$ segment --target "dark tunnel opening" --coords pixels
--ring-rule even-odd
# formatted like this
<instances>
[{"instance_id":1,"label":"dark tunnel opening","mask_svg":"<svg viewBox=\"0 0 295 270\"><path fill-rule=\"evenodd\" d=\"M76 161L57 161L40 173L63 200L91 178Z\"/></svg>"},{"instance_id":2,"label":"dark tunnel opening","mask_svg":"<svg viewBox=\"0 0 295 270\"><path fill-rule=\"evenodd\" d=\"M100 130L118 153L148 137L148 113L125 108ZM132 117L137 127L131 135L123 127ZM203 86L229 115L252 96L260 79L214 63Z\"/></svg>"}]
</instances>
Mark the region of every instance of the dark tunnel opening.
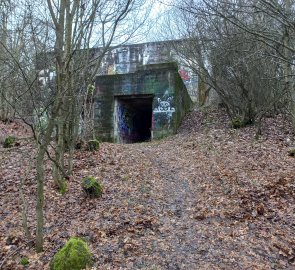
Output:
<instances>
[{"instance_id":1,"label":"dark tunnel opening","mask_svg":"<svg viewBox=\"0 0 295 270\"><path fill-rule=\"evenodd\" d=\"M117 114L116 121L118 141L122 143L131 143L142 142L147 141L151 139L152 115L153 96L147 96L133 95L131 96L117 97Z\"/></svg>"}]
</instances>

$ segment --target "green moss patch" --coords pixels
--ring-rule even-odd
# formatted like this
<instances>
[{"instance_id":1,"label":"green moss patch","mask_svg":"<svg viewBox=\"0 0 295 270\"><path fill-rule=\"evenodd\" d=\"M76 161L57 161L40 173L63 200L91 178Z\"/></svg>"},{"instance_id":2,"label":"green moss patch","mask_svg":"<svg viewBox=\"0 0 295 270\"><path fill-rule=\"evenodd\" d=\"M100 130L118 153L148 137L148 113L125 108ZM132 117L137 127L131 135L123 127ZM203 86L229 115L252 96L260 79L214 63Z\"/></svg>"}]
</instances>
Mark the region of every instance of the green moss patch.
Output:
<instances>
[{"instance_id":1,"label":"green moss patch","mask_svg":"<svg viewBox=\"0 0 295 270\"><path fill-rule=\"evenodd\" d=\"M29 263L29 262L28 258L24 257L20 260L20 264L24 266L28 265Z\"/></svg>"},{"instance_id":2,"label":"green moss patch","mask_svg":"<svg viewBox=\"0 0 295 270\"><path fill-rule=\"evenodd\" d=\"M12 136L9 136L5 138L3 145L4 148L8 148L13 147L16 140L16 138Z\"/></svg>"},{"instance_id":3,"label":"green moss patch","mask_svg":"<svg viewBox=\"0 0 295 270\"><path fill-rule=\"evenodd\" d=\"M87 150L91 151L95 151L99 149L100 144L98 140L89 140L87 143Z\"/></svg>"},{"instance_id":4,"label":"green moss patch","mask_svg":"<svg viewBox=\"0 0 295 270\"><path fill-rule=\"evenodd\" d=\"M82 188L85 193L88 197L95 198L97 198L101 196L102 194L102 187L100 183L98 183L98 182L94 177L88 176L89 177L84 178L82 182Z\"/></svg>"},{"instance_id":5,"label":"green moss patch","mask_svg":"<svg viewBox=\"0 0 295 270\"><path fill-rule=\"evenodd\" d=\"M66 180L64 180L61 185L60 189L59 190L62 195L63 195L67 192L68 188L68 186Z\"/></svg>"},{"instance_id":6,"label":"green moss patch","mask_svg":"<svg viewBox=\"0 0 295 270\"><path fill-rule=\"evenodd\" d=\"M83 240L78 238L72 237L67 242L55 255L52 260L50 264L50 269L53 270L80 270L92 265L91 253L90 253L89 249L86 244Z\"/></svg>"},{"instance_id":7,"label":"green moss patch","mask_svg":"<svg viewBox=\"0 0 295 270\"><path fill-rule=\"evenodd\" d=\"M295 148L293 149L288 150L288 155L294 157L295 157Z\"/></svg>"},{"instance_id":8,"label":"green moss patch","mask_svg":"<svg viewBox=\"0 0 295 270\"><path fill-rule=\"evenodd\" d=\"M235 129L237 129L241 128L245 126L245 124L242 120L241 118L237 117L235 119L234 117L231 121L231 127Z\"/></svg>"}]
</instances>

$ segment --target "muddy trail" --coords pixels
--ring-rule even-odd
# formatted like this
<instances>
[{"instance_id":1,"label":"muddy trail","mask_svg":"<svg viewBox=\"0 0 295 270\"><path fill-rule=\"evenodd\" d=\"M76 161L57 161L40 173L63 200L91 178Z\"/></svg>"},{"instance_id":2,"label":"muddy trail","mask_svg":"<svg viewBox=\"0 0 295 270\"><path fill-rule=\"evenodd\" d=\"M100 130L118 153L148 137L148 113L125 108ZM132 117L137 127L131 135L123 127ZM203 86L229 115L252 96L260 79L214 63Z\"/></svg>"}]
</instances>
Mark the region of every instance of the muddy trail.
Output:
<instances>
[{"instance_id":1,"label":"muddy trail","mask_svg":"<svg viewBox=\"0 0 295 270\"><path fill-rule=\"evenodd\" d=\"M47 165L45 216L45 251L37 255L33 249L26 246L21 227L20 208L18 197L18 188L19 182L29 166L34 146L27 141L8 151L1 149L0 222L0 266L3 261L2 269L49 269L49 263L51 258L70 236L84 237L92 252L95 263L92 269L165 269L170 270L185 269L295 269L295 195L294 157L288 156L288 150L292 146L293 138L290 123L282 116L265 119L263 125L263 134L259 139L255 139L255 127L248 127L237 130L231 128L223 112L214 110L205 112L194 111L187 116L178 134L159 141L126 145L102 143L99 152L76 151L74 174L68 182L68 190L65 195L59 194L53 187L50 164ZM96 177L104 186L103 196L99 199L86 199L81 189L81 179L90 175ZM25 184L25 195L29 205L29 216L30 228L34 234L35 221L34 212L36 196L36 190L34 178L35 171L33 167ZM29 265L25 267L19 264L22 257L29 258ZM11 134L14 130L4 131Z\"/></svg>"}]
</instances>

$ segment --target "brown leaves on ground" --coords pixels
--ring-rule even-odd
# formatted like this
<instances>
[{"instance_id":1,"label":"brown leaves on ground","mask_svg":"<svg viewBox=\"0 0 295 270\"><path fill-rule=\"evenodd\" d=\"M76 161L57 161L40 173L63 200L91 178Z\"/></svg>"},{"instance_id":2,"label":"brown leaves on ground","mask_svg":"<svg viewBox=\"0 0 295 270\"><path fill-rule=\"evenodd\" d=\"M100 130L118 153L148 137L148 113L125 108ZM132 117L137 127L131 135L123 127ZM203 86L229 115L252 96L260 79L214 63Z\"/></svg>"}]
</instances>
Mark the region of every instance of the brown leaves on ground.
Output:
<instances>
[{"instance_id":1,"label":"brown leaves on ground","mask_svg":"<svg viewBox=\"0 0 295 270\"><path fill-rule=\"evenodd\" d=\"M0 216L0 264L5 259L4 269L25 269L19 262L23 256L29 259L28 269L47 269L51 258L70 236L80 236L87 240L94 255L96 269L295 269L295 229L294 206L295 194L294 157L287 155L293 139L289 122L282 116L264 119L263 128L263 136L255 141L255 126L234 130L227 126L228 121L223 112L213 111L206 112L194 111L188 116L178 134L159 141L130 145L121 145L102 143L100 151L94 152L76 151L74 174L68 182L69 188L66 194L62 195L54 190L49 164L47 170L45 214L45 252L38 254L24 244L25 239L22 233L18 189L20 179L24 174L32 154L32 145L28 144L1 153ZM95 177L103 184L104 190L102 198L90 200L84 197L81 188L81 178L91 175ZM33 169L25 185L25 194L29 204L29 219L31 228L35 227L34 212L36 192Z\"/></svg>"}]
</instances>

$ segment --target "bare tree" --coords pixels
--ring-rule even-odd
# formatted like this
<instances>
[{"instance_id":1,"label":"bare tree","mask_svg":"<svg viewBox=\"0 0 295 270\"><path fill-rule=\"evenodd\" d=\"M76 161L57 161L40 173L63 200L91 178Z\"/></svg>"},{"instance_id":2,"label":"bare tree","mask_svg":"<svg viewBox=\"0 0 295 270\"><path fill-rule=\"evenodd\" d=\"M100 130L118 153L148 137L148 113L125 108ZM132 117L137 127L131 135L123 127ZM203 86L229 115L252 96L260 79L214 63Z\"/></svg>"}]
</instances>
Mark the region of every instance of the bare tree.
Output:
<instances>
[{"instance_id":1,"label":"bare tree","mask_svg":"<svg viewBox=\"0 0 295 270\"><path fill-rule=\"evenodd\" d=\"M1 104L5 102L11 112L31 126L37 143L36 166L37 198L36 213L37 217L36 240L36 252L42 251L44 238L43 234L44 218L43 208L44 202L44 164L47 156L54 166L54 180L60 190L65 189L65 178L71 174L74 146L78 134L79 120L85 98L89 95L89 91L105 54L114 43L118 44L130 40L138 31L147 17L147 12L140 11L141 6L145 4L145 0L98 1L66 0L57 1L51 0L39 0L39 5L34 1L24 1L23 5L14 6L9 0L2 0L1 4L6 5L0 18L9 23L1 26L1 37L5 37L0 40L0 60L3 71L1 81ZM67 147L69 151L68 158L68 164L65 164L65 152ZM53 141L53 133L56 133L57 141ZM100 49L90 48L95 45L99 45ZM38 67L37 73L35 69L35 59ZM10 8L15 8L15 12L11 12ZM45 10L38 7L47 6ZM135 16L139 14L143 16Z\"/></svg>"},{"instance_id":2,"label":"bare tree","mask_svg":"<svg viewBox=\"0 0 295 270\"><path fill-rule=\"evenodd\" d=\"M64 188L64 179L65 173L64 154L66 147L69 151L68 160L68 172L70 175L72 168L72 160L75 142L78 134L79 118L83 101L87 101L90 94L91 86L97 73L105 54L114 42L120 44L130 39L136 32L145 20L147 12L143 14L142 20L134 20L134 13L138 13L145 1L124 0L118 1L92 1L91 3L80 1L70 1L64 0L57 3L53 1L47 0L55 34L54 58L56 77L56 97L61 103L56 121L57 125L57 141L54 176L57 185L60 189ZM95 43L99 45L100 49L90 49L91 44L97 36Z\"/></svg>"},{"instance_id":3,"label":"bare tree","mask_svg":"<svg viewBox=\"0 0 295 270\"><path fill-rule=\"evenodd\" d=\"M274 109L278 104L287 102L294 120L294 40L294 1L290 0L281 1L271 0L233 1L229 0L219 1L204 1L185 1L180 4L174 4L175 9L182 21L176 29L181 32L180 37L187 40L181 44L181 49L175 49L199 75L201 81L205 81L211 88L215 89L226 106L231 117L241 117L243 123L252 122L256 119L261 119L262 115Z\"/></svg>"}]
</instances>

